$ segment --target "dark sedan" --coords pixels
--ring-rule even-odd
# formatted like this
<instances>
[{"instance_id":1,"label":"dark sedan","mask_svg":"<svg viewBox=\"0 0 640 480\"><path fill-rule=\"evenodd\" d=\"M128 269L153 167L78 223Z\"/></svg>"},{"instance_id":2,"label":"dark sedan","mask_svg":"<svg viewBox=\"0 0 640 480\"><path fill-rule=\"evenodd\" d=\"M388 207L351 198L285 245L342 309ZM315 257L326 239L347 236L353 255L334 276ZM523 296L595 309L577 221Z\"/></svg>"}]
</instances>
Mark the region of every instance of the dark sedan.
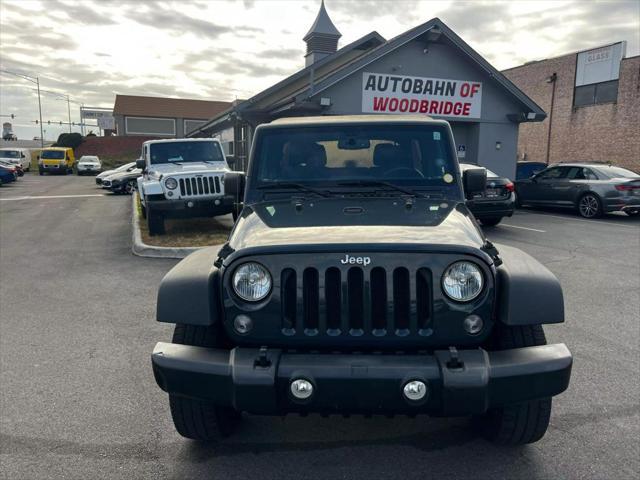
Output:
<instances>
[{"instance_id":1,"label":"dark sedan","mask_svg":"<svg viewBox=\"0 0 640 480\"><path fill-rule=\"evenodd\" d=\"M514 185L508 178L501 177L486 168L487 173L486 188L484 192L471 198L467 198L466 204L477 220L486 226L496 226L503 218L512 216L515 208ZM461 173L469 169L484 168L477 165L461 163L460 165Z\"/></svg>"},{"instance_id":2,"label":"dark sedan","mask_svg":"<svg viewBox=\"0 0 640 480\"><path fill-rule=\"evenodd\" d=\"M516 181L516 200L518 205L561 207L575 209L582 217L593 218L609 212L622 211L631 216L640 213L640 175L624 168L604 164L590 163L565 163L553 165L530 178Z\"/></svg>"},{"instance_id":3,"label":"dark sedan","mask_svg":"<svg viewBox=\"0 0 640 480\"><path fill-rule=\"evenodd\" d=\"M103 179L101 186L115 193L131 194L137 189L137 178L142 174L142 170L137 168L113 174Z\"/></svg>"}]
</instances>

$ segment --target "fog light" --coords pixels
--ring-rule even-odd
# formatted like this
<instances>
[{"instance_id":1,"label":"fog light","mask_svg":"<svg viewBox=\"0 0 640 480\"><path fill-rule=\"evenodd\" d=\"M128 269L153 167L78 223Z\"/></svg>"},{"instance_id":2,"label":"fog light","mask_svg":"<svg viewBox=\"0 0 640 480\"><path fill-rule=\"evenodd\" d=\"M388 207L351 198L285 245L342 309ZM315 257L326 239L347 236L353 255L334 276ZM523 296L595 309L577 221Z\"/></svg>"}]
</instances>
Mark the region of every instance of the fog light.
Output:
<instances>
[{"instance_id":1,"label":"fog light","mask_svg":"<svg viewBox=\"0 0 640 480\"><path fill-rule=\"evenodd\" d=\"M216 206L220 205L221 201L220 203L220 200L216 199L214 202L214 203Z\"/></svg>"},{"instance_id":2,"label":"fog light","mask_svg":"<svg viewBox=\"0 0 640 480\"><path fill-rule=\"evenodd\" d=\"M234 320L234 328L236 332L242 335L247 334L252 330L253 324L251 318L246 315L237 315Z\"/></svg>"},{"instance_id":3,"label":"fog light","mask_svg":"<svg viewBox=\"0 0 640 480\"><path fill-rule=\"evenodd\" d=\"M290 389L293 396L298 399L302 400L310 398L313 393L313 387L312 383L305 379L295 379L291 384Z\"/></svg>"},{"instance_id":4,"label":"fog light","mask_svg":"<svg viewBox=\"0 0 640 480\"><path fill-rule=\"evenodd\" d=\"M187 206L190 208L191 208L195 205L194 204L192 201L188 201L190 202L187 202Z\"/></svg>"},{"instance_id":5,"label":"fog light","mask_svg":"<svg viewBox=\"0 0 640 480\"><path fill-rule=\"evenodd\" d=\"M463 323L464 328L466 332L470 335L474 335L479 334L483 327L483 321L481 317L477 315L473 314L466 317Z\"/></svg>"},{"instance_id":6,"label":"fog light","mask_svg":"<svg viewBox=\"0 0 640 480\"><path fill-rule=\"evenodd\" d=\"M167 194L169 197L172 197L174 193L172 192L174 191L168 191Z\"/></svg>"},{"instance_id":7,"label":"fog light","mask_svg":"<svg viewBox=\"0 0 640 480\"><path fill-rule=\"evenodd\" d=\"M427 387L425 383L416 379L411 381L407 382L403 388L403 392L406 398L413 401L417 401L421 400L426 396L427 392Z\"/></svg>"}]
</instances>

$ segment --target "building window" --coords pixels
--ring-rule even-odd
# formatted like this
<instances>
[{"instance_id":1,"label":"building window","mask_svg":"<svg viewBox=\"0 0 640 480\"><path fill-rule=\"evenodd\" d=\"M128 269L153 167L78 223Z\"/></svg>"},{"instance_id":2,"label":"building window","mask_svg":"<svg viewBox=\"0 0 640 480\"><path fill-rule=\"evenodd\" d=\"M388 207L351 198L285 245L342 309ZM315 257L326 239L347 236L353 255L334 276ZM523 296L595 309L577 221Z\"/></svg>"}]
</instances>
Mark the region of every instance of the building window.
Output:
<instances>
[{"instance_id":1,"label":"building window","mask_svg":"<svg viewBox=\"0 0 640 480\"><path fill-rule=\"evenodd\" d=\"M125 117L125 126L126 134L172 136L176 136L176 124L175 119L140 117Z\"/></svg>"},{"instance_id":2,"label":"building window","mask_svg":"<svg viewBox=\"0 0 640 480\"><path fill-rule=\"evenodd\" d=\"M194 130L200 127L206 123L206 121L200 120L184 120L184 134L185 136Z\"/></svg>"},{"instance_id":3,"label":"building window","mask_svg":"<svg viewBox=\"0 0 640 480\"><path fill-rule=\"evenodd\" d=\"M618 84L618 80L610 81L575 87L574 98L574 106L576 107L587 106L597 104L617 102Z\"/></svg>"}]
</instances>

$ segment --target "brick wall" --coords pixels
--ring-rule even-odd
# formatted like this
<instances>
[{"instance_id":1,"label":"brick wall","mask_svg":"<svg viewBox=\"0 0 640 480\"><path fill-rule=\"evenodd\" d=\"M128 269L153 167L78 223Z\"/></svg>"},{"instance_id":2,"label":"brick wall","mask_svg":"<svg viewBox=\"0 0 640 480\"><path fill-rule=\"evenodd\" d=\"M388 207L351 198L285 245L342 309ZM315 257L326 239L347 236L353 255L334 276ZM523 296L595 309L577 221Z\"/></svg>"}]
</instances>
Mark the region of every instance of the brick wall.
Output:
<instances>
[{"instance_id":1,"label":"brick wall","mask_svg":"<svg viewBox=\"0 0 640 480\"><path fill-rule=\"evenodd\" d=\"M549 114L551 110L551 96L553 85L545 80L555 72L557 76L549 154L549 163L573 161L607 161L640 172L640 136L639 132L640 116L640 56L622 59L617 102L576 108L572 106L576 64L576 53L513 68L502 72ZM518 156L519 161L525 154L527 160L546 161L549 117L543 122L521 124L519 129Z\"/></svg>"},{"instance_id":2,"label":"brick wall","mask_svg":"<svg viewBox=\"0 0 640 480\"><path fill-rule=\"evenodd\" d=\"M138 136L134 137L114 136L109 137L86 137L85 141L76 149L75 154L77 158L83 155L96 155L100 157L121 159L125 161L132 161L138 158L140 154L142 143L147 140L154 139L158 137L148 137Z\"/></svg>"}]
</instances>

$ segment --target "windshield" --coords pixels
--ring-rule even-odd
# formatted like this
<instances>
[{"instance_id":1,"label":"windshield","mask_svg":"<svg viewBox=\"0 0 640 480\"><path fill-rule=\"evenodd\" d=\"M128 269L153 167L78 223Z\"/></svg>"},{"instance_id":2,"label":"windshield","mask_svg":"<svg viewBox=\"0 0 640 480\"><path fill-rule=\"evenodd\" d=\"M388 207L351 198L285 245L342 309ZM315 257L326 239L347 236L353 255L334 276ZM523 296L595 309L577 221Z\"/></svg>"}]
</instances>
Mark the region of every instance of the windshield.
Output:
<instances>
[{"instance_id":1,"label":"windshield","mask_svg":"<svg viewBox=\"0 0 640 480\"><path fill-rule=\"evenodd\" d=\"M154 143L150 145L150 163L153 165L171 163L202 162L223 162L224 158L223 154L219 146L218 142L203 142L205 141L191 142L186 141L180 142L176 142Z\"/></svg>"},{"instance_id":2,"label":"windshield","mask_svg":"<svg viewBox=\"0 0 640 480\"><path fill-rule=\"evenodd\" d=\"M98 158L94 156L84 156L80 158L80 162L87 162L94 163L98 161Z\"/></svg>"},{"instance_id":3,"label":"windshield","mask_svg":"<svg viewBox=\"0 0 640 480\"><path fill-rule=\"evenodd\" d=\"M0 157L5 158L20 158L20 153L19 151L11 150L4 150L0 151Z\"/></svg>"},{"instance_id":4,"label":"windshield","mask_svg":"<svg viewBox=\"0 0 640 480\"><path fill-rule=\"evenodd\" d=\"M263 184L282 182L292 182L308 184L321 183L341 183L345 181L368 182L382 181L414 186L451 184L455 182L455 168L448 129L441 125L370 125L332 125L320 127L301 127L266 129L259 137L256 147L258 162L257 180Z\"/></svg>"},{"instance_id":5,"label":"windshield","mask_svg":"<svg viewBox=\"0 0 640 480\"><path fill-rule=\"evenodd\" d=\"M122 172L120 171L124 171L134 166L135 166L135 162L131 162L123 165L115 169L115 171Z\"/></svg>"},{"instance_id":6,"label":"windshield","mask_svg":"<svg viewBox=\"0 0 640 480\"><path fill-rule=\"evenodd\" d=\"M60 150L43 150L41 154L41 158L44 159L64 159L65 157L65 152Z\"/></svg>"},{"instance_id":7,"label":"windshield","mask_svg":"<svg viewBox=\"0 0 640 480\"><path fill-rule=\"evenodd\" d=\"M598 168L597 171L603 173L610 178L640 178L640 175L624 168L612 166L610 167L602 168Z\"/></svg>"}]
</instances>

